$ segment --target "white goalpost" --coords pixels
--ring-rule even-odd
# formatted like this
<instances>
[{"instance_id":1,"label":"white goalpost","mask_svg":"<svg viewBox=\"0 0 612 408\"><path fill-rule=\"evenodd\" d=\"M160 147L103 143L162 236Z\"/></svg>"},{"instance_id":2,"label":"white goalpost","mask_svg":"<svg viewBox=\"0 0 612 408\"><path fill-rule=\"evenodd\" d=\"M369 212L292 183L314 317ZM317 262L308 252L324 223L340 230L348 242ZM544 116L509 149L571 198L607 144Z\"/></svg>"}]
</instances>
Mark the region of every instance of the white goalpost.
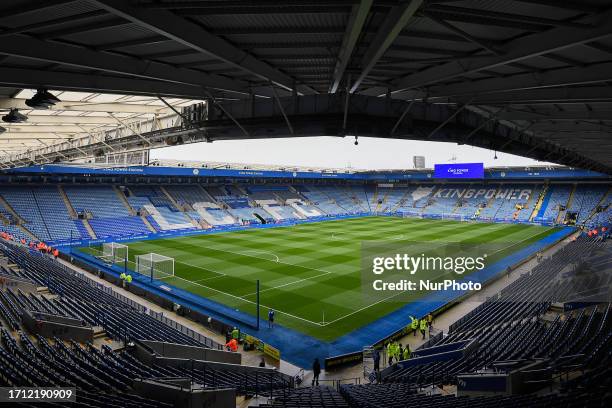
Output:
<instances>
[{"instance_id":1,"label":"white goalpost","mask_svg":"<svg viewBox=\"0 0 612 408\"><path fill-rule=\"evenodd\" d=\"M466 219L464 215L462 214L446 213L442 213L440 218L444 220L450 220L461 221L465 221Z\"/></svg>"},{"instance_id":2,"label":"white goalpost","mask_svg":"<svg viewBox=\"0 0 612 408\"><path fill-rule=\"evenodd\" d=\"M102 254L101 258L108 262L113 264L117 264L124 263L128 259L129 251L128 246L126 245L114 242L104 243L102 246Z\"/></svg>"},{"instance_id":3,"label":"white goalpost","mask_svg":"<svg viewBox=\"0 0 612 408\"><path fill-rule=\"evenodd\" d=\"M173 258L154 253L148 253L150 254L137 255L136 260L136 272L143 275L148 276L152 279L163 279L174 276L174 269L175 263Z\"/></svg>"}]
</instances>

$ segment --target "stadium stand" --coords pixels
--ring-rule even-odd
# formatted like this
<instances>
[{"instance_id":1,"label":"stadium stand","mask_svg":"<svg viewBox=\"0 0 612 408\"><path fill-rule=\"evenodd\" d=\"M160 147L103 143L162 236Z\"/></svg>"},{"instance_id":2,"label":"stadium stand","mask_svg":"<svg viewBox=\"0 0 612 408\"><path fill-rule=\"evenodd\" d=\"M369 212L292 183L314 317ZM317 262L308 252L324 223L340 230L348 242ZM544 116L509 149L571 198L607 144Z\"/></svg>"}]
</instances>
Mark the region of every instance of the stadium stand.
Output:
<instances>
[{"instance_id":1,"label":"stadium stand","mask_svg":"<svg viewBox=\"0 0 612 408\"><path fill-rule=\"evenodd\" d=\"M67 185L60 187L43 185L1 187L0 192L6 204L0 207L0 228L16 236L31 239L25 231L16 224L20 223L39 240L46 241L91 238L86 226L91 227L97 238L118 237L149 234L155 232L292 221L329 216L374 213L399 213L407 216L442 217L502 222L537 222L549 225L567 223L587 226L602 225L609 221L611 198L606 184L590 184L578 186L567 184L467 184L446 184L387 187L328 185L250 185L246 188L227 185L134 185L122 190L112 185L93 186ZM61 197L65 190L66 200Z\"/></svg>"}]
</instances>

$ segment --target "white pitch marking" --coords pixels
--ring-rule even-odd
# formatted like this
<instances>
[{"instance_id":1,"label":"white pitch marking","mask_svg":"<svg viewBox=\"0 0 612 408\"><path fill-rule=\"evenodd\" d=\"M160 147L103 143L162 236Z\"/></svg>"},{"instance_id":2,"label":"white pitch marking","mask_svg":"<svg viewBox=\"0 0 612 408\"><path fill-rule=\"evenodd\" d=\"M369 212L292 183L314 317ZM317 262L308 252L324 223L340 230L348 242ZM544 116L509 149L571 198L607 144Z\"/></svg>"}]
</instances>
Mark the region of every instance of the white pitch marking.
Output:
<instances>
[{"instance_id":1,"label":"white pitch marking","mask_svg":"<svg viewBox=\"0 0 612 408\"><path fill-rule=\"evenodd\" d=\"M194 285L200 286L213 291L230 297L236 299L243 301L250 304L256 305L256 302L251 301L243 298L239 296L233 295L208 286L185 279L175 275L173 277ZM261 303L260 306L266 308L275 310L283 314L302 321L312 324L320 326L322 325L320 323L311 321L298 316L296 316L278 309L267 306Z\"/></svg>"},{"instance_id":2,"label":"white pitch marking","mask_svg":"<svg viewBox=\"0 0 612 408\"><path fill-rule=\"evenodd\" d=\"M328 275L333 273L329 271L324 273L310 277L301 279L284 284L269 288L262 290L260 290L260 293L266 292L272 290L288 286L299 283L305 281L318 278L319 277ZM257 292L253 292L255 293L250 293L242 296L251 296L257 294Z\"/></svg>"},{"instance_id":3,"label":"white pitch marking","mask_svg":"<svg viewBox=\"0 0 612 408\"><path fill-rule=\"evenodd\" d=\"M246 256L250 256L249 253L260 254L266 254L271 255L276 259L272 261L280 264L280 259L277 255L273 253L268 251L258 250L248 250L246 251L238 252L238 254L242 254Z\"/></svg>"}]
</instances>

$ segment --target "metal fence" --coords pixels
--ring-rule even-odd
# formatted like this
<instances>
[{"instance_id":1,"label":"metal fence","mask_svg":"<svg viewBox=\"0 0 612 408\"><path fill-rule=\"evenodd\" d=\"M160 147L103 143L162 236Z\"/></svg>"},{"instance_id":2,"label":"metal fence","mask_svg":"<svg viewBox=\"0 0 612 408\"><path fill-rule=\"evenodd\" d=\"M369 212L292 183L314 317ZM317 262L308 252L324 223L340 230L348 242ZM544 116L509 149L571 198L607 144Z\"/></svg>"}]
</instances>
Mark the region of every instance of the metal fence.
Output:
<instances>
[{"instance_id":1,"label":"metal fence","mask_svg":"<svg viewBox=\"0 0 612 408\"><path fill-rule=\"evenodd\" d=\"M207 347L218 350L223 350L224 346L221 344L179 323L175 321L164 316L163 312L157 312L153 310L149 310L149 315L168 326L173 328L203 344Z\"/></svg>"}]
</instances>

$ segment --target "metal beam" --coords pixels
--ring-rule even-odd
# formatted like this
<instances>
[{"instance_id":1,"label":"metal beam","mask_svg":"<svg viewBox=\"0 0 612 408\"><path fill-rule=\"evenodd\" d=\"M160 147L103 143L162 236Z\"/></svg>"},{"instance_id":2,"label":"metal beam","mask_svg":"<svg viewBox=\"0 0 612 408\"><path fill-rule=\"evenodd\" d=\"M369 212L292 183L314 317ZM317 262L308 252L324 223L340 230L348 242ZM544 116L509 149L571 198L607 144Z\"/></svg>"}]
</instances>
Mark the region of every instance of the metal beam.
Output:
<instances>
[{"instance_id":1,"label":"metal beam","mask_svg":"<svg viewBox=\"0 0 612 408\"><path fill-rule=\"evenodd\" d=\"M89 0L94 4L101 8L130 21L157 34L163 35L179 43L203 53L220 59L232 65L242 69L260 78L265 79L283 88L290 90L294 87L295 83L294 79L273 67L236 47L227 41L216 36L207 31L202 27L197 25L166 10L146 10L134 7L124 0ZM304 93L317 93L312 88L301 85L297 90ZM218 86L206 85L212 88L218 88Z\"/></svg>"},{"instance_id":2,"label":"metal beam","mask_svg":"<svg viewBox=\"0 0 612 408\"><path fill-rule=\"evenodd\" d=\"M531 16L487 10L471 7L460 7L437 4L431 4L427 6L427 10L455 15L474 16L492 20L511 21L515 22L540 25L557 27L558 26L563 26L577 28L588 26L588 24L574 22L566 19L562 20L551 19L538 16Z\"/></svg>"},{"instance_id":3,"label":"metal beam","mask_svg":"<svg viewBox=\"0 0 612 408\"><path fill-rule=\"evenodd\" d=\"M106 11L100 10L95 10L93 11L65 16L49 20L27 24L9 28L5 28L0 31L0 37L11 34L21 33L33 30L39 30L42 28L62 24L69 22L107 15Z\"/></svg>"},{"instance_id":4,"label":"metal beam","mask_svg":"<svg viewBox=\"0 0 612 408\"><path fill-rule=\"evenodd\" d=\"M420 72L409 75L397 81L392 92L398 92L440 82L505 65L575 46L599 40L608 37L612 32L612 11L608 11L592 19L595 27L580 29L563 27L557 28L541 33L520 37L505 45L506 54L499 56L493 56L472 60L461 59L426 69Z\"/></svg>"},{"instance_id":5,"label":"metal beam","mask_svg":"<svg viewBox=\"0 0 612 408\"><path fill-rule=\"evenodd\" d=\"M358 39L362 32L363 27L372 6L373 0L362 0L357 4L353 5L340 50L334 71L334 77L329 90L330 93L335 93L340 84L347 66L349 62Z\"/></svg>"},{"instance_id":6,"label":"metal beam","mask_svg":"<svg viewBox=\"0 0 612 408\"><path fill-rule=\"evenodd\" d=\"M109 43L105 43L91 47L96 50L109 50L113 49L133 46L138 45L143 45L170 41L167 37L157 35L143 38L139 38L130 40L117 41Z\"/></svg>"},{"instance_id":7,"label":"metal beam","mask_svg":"<svg viewBox=\"0 0 612 408\"><path fill-rule=\"evenodd\" d=\"M109 117L92 116L58 115L38 115L31 113L28 116L27 124L74 124L76 123L86 125L106 125L115 124L116 122L113 118Z\"/></svg>"},{"instance_id":8,"label":"metal beam","mask_svg":"<svg viewBox=\"0 0 612 408\"><path fill-rule=\"evenodd\" d=\"M487 51L493 54L498 55L502 54L501 50L499 50L495 47L487 43L486 41L478 39L463 30L432 14L426 12L422 13L433 21L445 28L457 34L470 42Z\"/></svg>"},{"instance_id":9,"label":"metal beam","mask_svg":"<svg viewBox=\"0 0 612 408\"><path fill-rule=\"evenodd\" d=\"M313 13L344 13L348 10L348 6L318 7L320 6L300 7L287 8L279 7L284 3L280 2L276 2L273 6L265 6L256 4L254 9L242 6L236 7L230 7L210 9L186 9L176 10L175 13L182 16L199 16L218 15L263 14L267 15L274 14Z\"/></svg>"},{"instance_id":10,"label":"metal beam","mask_svg":"<svg viewBox=\"0 0 612 408\"><path fill-rule=\"evenodd\" d=\"M558 132L569 133L573 132L586 134L591 132L596 133L612 133L612 124L603 124L584 122L569 122L563 121L561 122L556 122L552 123L540 122L534 124L531 128L532 131L553 132Z\"/></svg>"},{"instance_id":11,"label":"metal beam","mask_svg":"<svg viewBox=\"0 0 612 408\"><path fill-rule=\"evenodd\" d=\"M35 69L7 68L0 67L0 85L6 86L28 88L43 88L61 90L85 92L126 94L151 96L155 97L159 95L191 99L201 99L203 94L201 88L197 86L180 84L174 84L167 82L123 77L109 76L97 74L83 74ZM22 109L32 109L24 105Z\"/></svg>"},{"instance_id":12,"label":"metal beam","mask_svg":"<svg viewBox=\"0 0 612 408\"><path fill-rule=\"evenodd\" d=\"M167 64L139 59L122 55L93 51L83 47L73 46L57 42L44 41L21 34L16 34L3 37L0 43L0 54L7 55L60 64L130 76L150 80L155 80L178 84L183 84L209 87L223 90L246 93L249 84L243 82L184 68L177 68Z\"/></svg>"},{"instance_id":13,"label":"metal beam","mask_svg":"<svg viewBox=\"0 0 612 408\"><path fill-rule=\"evenodd\" d=\"M4 133L0 134L0 139L21 140L25 140L48 139L50 140L55 139L69 139L73 137L72 134L73 132L69 134L61 134L53 132L40 133L32 132L19 132L15 133Z\"/></svg>"},{"instance_id":14,"label":"metal beam","mask_svg":"<svg viewBox=\"0 0 612 408\"><path fill-rule=\"evenodd\" d=\"M271 85L271 87L274 97L275 101L276 101L282 115L284 119L291 134L292 135L294 134L294 130L282 104L282 103L273 85Z\"/></svg>"},{"instance_id":15,"label":"metal beam","mask_svg":"<svg viewBox=\"0 0 612 408\"><path fill-rule=\"evenodd\" d=\"M583 1L571 1L563 0L565 1L553 0L517 0L524 3L533 4L537 4L554 8L558 8L570 10L575 11L579 11L587 13L596 13L601 12L604 10L602 7L595 5L587 4Z\"/></svg>"},{"instance_id":16,"label":"metal beam","mask_svg":"<svg viewBox=\"0 0 612 408\"><path fill-rule=\"evenodd\" d=\"M584 67L574 67L552 70L539 73L531 73L508 76L504 77L462 82L446 86L441 86L429 88L429 93L432 98L444 98L465 95L481 95L502 92L531 89L566 86L597 83L609 81L612 81L612 62L608 62Z\"/></svg>"},{"instance_id":17,"label":"metal beam","mask_svg":"<svg viewBox=\"0 0 612 408\"><path fill-rule=\"evenodd\" d=\"M400 116L397 120L390 132L390 136L394 136L395 132L404 119L405 117L409 112L416 101L412 100L407 106Z\"/></svg>"},{"instance_id":18,"label":"metal beam","mask_svg":"<svg viewBox=\"0 0 612 408\"><path fill-rule=\"evenodd\" d=\"M29 125L26 123L22 123L18 124L14 124L9 126L4 126L7 128L7 132L0 135L1 138L4 135L13 134L18 135L23 133L26 134L47 133L70 134L75 133L80 131L80 127L73 125L59 125L55 126L33 125ZM84 127L90 129L94 128L102 130L102 129L114 126L110 125L81 125Z\"/></svg>"},{"instance_id":19,"label":"metal beam","mask_svg":"<svg viewBox=\"0 0 612 408\"><path fill-rule=\"evenodd\" d=\"M581 86L583 87L569 88L535 89L508 92L490 95L479 95L474 98L473 104L477 105L522 104L534 105L543 104L574 104L612 102L612 87L590 86Z\"/></svg>"},{"instance_id":20,"label":"metal beam","mask_svg":"<svg viewBox=\"0 0 612 408\"><path fill-rule=\"evenodd\" d=\"M423 2L423 0L406 1L397 6L393 7L387 14L375 37L366 51L361 61L361 72L355 81L351 86L350 91L352 93L359 88L361 83L382 56L411 19Z\"/></svg>"},{"instance_id":21,"label":"metal beam","mask_svg":"<svg viewBox=\"0 0 612 408\"><path fill-rule=\"evenodd\" d=\"M432 138L436 133L450 122L461 112L467 107L469 106L469 102L465 104L464 104L459 107L450 115L433 130L427 135L426 139L428 140Z\"/></svg>"},{"instance_id":22,"label":"metal beam","mask_svg":"<svg viewBox=\"0 0 612 408\"><path fill-rule=\"evenodd\" d=\"M612 121L612 110L600 111L587 111L581 112L567 111L561 112L557 110L535 111L520 111L516 110L500 113L499 118L505 120L547 121L560 121L593 120Z\"/></svg>"},{"instance_id":23,"label":"metal beam","mask_svg":"<svg viewBox=\"0 0 612 408\"><path fill-rule=\"evenodd\" d=\"M69 136L50 133L48 134L26 134L22 133L14 134L8 133L0 134L0 142L11 141L20 141L43 140L47 140L70 139L74 136Z\"/></svg>"},{"instance_id":24,"label":"metal beam","mask_svg":"<svg viewBox=\"0 0 612 408\"><path fill-rule=\"evenodd\" d=\"M139 4L140 7L158 9L174 9L223 8L229 6L239 6L255 8L262 6L275 6L281 8L319 6L323 8L331 6L343 6L348 7L354 4L356 0L293 0L290 2L282 2L280 3L276 0L259 0L255 2L248 2L232 0L209 0L205 2L199 1L183 1L177 2L152 2Z\"/></svg>"},{"instance_id":25,"label":"metal beam","mask_svg":"<svg viewBox=\"0 0 612 408\"><path fill-rule=\"evenodd\" d=\"M121 125L128 130L139 137L142 140L149 145L151 145L151 142L146 139L143 135L127 123L122 120L111 113L110 115Z\"/></svg>"},{"instance_id":26,"label":"metal beam","mask_svg":"<svg viewBox=\"0 0 612 408\"><path fill-rule=\"evenodd\" d=\"M192 122L178 110L173 106L166 101L163 97L160 96L157 98L176 114L182 118L184 124L189 124Z\"/></svg>"},{"instance_id":27,"label":"metal beam","mask_svg":"<svg viewBox=\"0 0 612 408\"><path fill-rule=\"evenodd\" d=\"M63 28L38 34L36 34L39 39L53 39L61 37L93 31L100 30L122 26L124 26L131 23L124 20L115 18L110 19L86 23L80 25Z\"/></svg>"},{"instance_id":28,"label":"metal beam","mask_svg":"<svg viewBox=\"0 0 612 408\"><path fill-rule=\"evenodd\" d=\"M47 0L41 1L32 2L24 4L21 3L8 9L4 9L0 10L0 14L3 19L11 18L34 12L40 13L41 12L46 12L46 10L57 6L66 4L76 2L76 0Z\"/></svg>"},{"instance_id":29,"label":"metal beam","mask_svg":"<svg viewBox=\"0 0 612 408\"><path fill-rule=\"evenodd\" d=\"M159 106L130 104L122 103L106 103L84 102L59 102L50 110L57 111L90 112L103 112L126 113L145 114L166 113L170 112L167 108ZM27 110L32 109L25 104L25 99L11 98L0 98L0 109L5 109L16 108L22 110Z\"/></svg>"}]
</instances>

